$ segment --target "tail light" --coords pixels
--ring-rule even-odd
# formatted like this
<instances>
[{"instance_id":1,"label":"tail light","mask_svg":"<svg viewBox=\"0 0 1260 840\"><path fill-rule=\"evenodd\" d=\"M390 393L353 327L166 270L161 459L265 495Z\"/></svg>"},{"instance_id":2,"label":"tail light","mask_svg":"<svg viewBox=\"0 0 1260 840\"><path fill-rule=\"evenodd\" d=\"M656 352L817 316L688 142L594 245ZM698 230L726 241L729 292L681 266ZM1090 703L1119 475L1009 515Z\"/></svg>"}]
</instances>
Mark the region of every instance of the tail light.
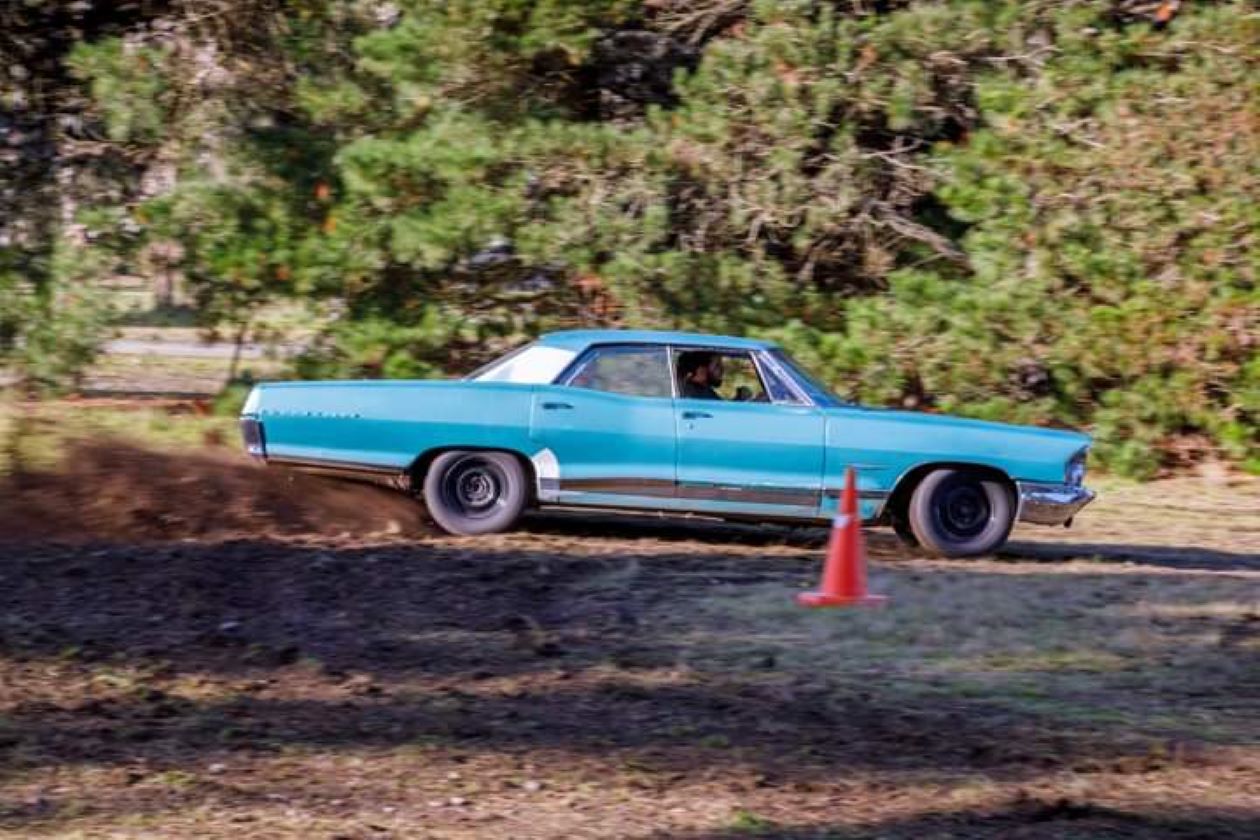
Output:
<instances>
[{"instance_id":1,"label":"tail light","mask_svg":"<svg viewBox=\"0 0 1260 840\"><path fill-rule=\"evenodd\" d=\"M240 426L245 449L248 454L256 458L265 458L266 452L265 434L262 422L254 418L241 418Z\"/></svg>"}]
</instances>

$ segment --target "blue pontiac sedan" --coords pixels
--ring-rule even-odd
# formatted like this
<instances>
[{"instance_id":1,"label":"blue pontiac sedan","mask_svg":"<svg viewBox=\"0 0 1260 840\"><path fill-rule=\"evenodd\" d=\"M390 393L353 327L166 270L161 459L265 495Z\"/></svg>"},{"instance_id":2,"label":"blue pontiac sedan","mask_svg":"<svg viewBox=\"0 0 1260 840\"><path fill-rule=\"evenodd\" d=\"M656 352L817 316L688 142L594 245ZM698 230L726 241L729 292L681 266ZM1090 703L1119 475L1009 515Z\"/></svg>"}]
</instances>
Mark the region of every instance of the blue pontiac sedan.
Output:
<instances>
[{"instance_id":1,"label":"blue pontiac sedan","mask_svg":"<svg viewBox=\"0 0 1260 840\"><path fill-rule=\"evenodd\" d=\"M387 483L423 499L431 517L447 532L474 536L509 529L527 507L556 506L667 512L770 521L827 521L835 515L846 467L855 469L863 521L891 526L904 541L944 556L992 553L1005 542L1015 521L1064 526L1094 497L1082 484L1090 438L1079 433L859 406L836 397L774 343L747 339L671 332L593 330L551 333L500 358L461 380L288 382L260 384L249 396L240 419L247 452L267 463Z\"/></svg>"}]
</instances>

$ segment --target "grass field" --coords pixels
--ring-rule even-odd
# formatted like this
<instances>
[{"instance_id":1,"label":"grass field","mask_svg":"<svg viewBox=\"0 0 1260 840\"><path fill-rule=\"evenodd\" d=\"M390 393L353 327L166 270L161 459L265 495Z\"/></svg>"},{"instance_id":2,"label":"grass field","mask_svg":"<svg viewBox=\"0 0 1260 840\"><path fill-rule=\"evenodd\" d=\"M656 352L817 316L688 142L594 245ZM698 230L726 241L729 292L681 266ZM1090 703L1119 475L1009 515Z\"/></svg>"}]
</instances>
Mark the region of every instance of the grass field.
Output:
<instances>
[{"instance_id":1,"label":"grass field","mask_svg":"<svg viewBox=\"0 0 1260 840\"><path fill-rule=\"evenodd\" d=\"M1021 528L999 557L945 562L909 553L883 532L871 532L872 586L892 599L884 610L806 612L791 597L814 582L825 534L811 530L556 515L534 518L520 534L463 540L431 534L413 503L372 488L286 480L240 459L228 422L177 406L78 405L39 409L18 483L10 473L0 539L0 835L16 837L540 837L719 838L756 837L1253 837L1260 833L1260 481L1217 471L1143 485L1110 482L1072 530Z\"/></svg>"}]
</instances>

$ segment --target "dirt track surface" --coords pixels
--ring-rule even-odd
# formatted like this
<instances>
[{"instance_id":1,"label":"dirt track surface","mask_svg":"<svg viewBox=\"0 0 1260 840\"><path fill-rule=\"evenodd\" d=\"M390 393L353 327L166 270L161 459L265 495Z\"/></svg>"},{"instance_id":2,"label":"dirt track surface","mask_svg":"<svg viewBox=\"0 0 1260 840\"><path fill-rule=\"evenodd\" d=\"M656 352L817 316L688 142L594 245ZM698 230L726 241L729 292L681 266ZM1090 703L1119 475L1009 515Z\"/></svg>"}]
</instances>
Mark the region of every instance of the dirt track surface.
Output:
<instances>
[{"instance_id":1,"label":"dirt track surface","mask_svg":"<svg viewBox=\"0 0 1260 840\"><path fill-rule=\"evenodd\" d=\"M192 462L114 448L77 457L73 481L31 474L10 487L0 546L0 835L18 837L673 837L1256 837L1260 832L1260 490L1255 481L1185 479L1111 494L1069 531L1022 530L1003 556L974 561L930 561L872 533L872 587L893 599L887 610L809 612L792 605L791 594L814 583L824 533L567 516L534 519L523 533L474 541L431 535L408 503L372 489L285 480L217 454Z\"/></svg>"}]
</instances>

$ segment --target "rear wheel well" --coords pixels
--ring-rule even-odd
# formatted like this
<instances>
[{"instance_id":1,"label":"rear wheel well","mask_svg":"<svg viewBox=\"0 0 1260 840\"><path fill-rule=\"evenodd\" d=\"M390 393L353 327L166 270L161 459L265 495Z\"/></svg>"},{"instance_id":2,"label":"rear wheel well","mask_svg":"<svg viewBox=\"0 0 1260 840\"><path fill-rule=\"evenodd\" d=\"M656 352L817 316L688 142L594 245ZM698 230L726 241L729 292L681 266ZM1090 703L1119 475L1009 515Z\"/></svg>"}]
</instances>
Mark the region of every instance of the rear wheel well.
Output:
<instances>
[{"instance_id":1,"label":"rear wheel well","mask_svg":"<svg viewBox=\"0 0 1260 840\"><path fill-rule=\"evenodd\" d=\"M1006 488L1015 502L1015 483L1004 471L993 467L962 462L937 462L915 466L904 474L895 485L884 510L883 519L891 523L895 517L905 522L911 497L918 484L930 473L939 469L957 469L970 471L1000 481Z\"/></svg>"},{"instance_id":2,"label":"rear wheel well","mask_svg":"<svg viewBox=\"0 0 1260 840\"><path fill-rule=\"evenodd\" d=\"M470 446L441 446L425 451L415 459L407 471L409 489L412 495L420 496L428 471L434 460L444 453L455 451L482 452L499 452L514 456L521 464L527 478L529 497L532 502L535 498L537 490L537 479L533 462L521 452L505 448Z\"/></svg>"}]
</instances>

